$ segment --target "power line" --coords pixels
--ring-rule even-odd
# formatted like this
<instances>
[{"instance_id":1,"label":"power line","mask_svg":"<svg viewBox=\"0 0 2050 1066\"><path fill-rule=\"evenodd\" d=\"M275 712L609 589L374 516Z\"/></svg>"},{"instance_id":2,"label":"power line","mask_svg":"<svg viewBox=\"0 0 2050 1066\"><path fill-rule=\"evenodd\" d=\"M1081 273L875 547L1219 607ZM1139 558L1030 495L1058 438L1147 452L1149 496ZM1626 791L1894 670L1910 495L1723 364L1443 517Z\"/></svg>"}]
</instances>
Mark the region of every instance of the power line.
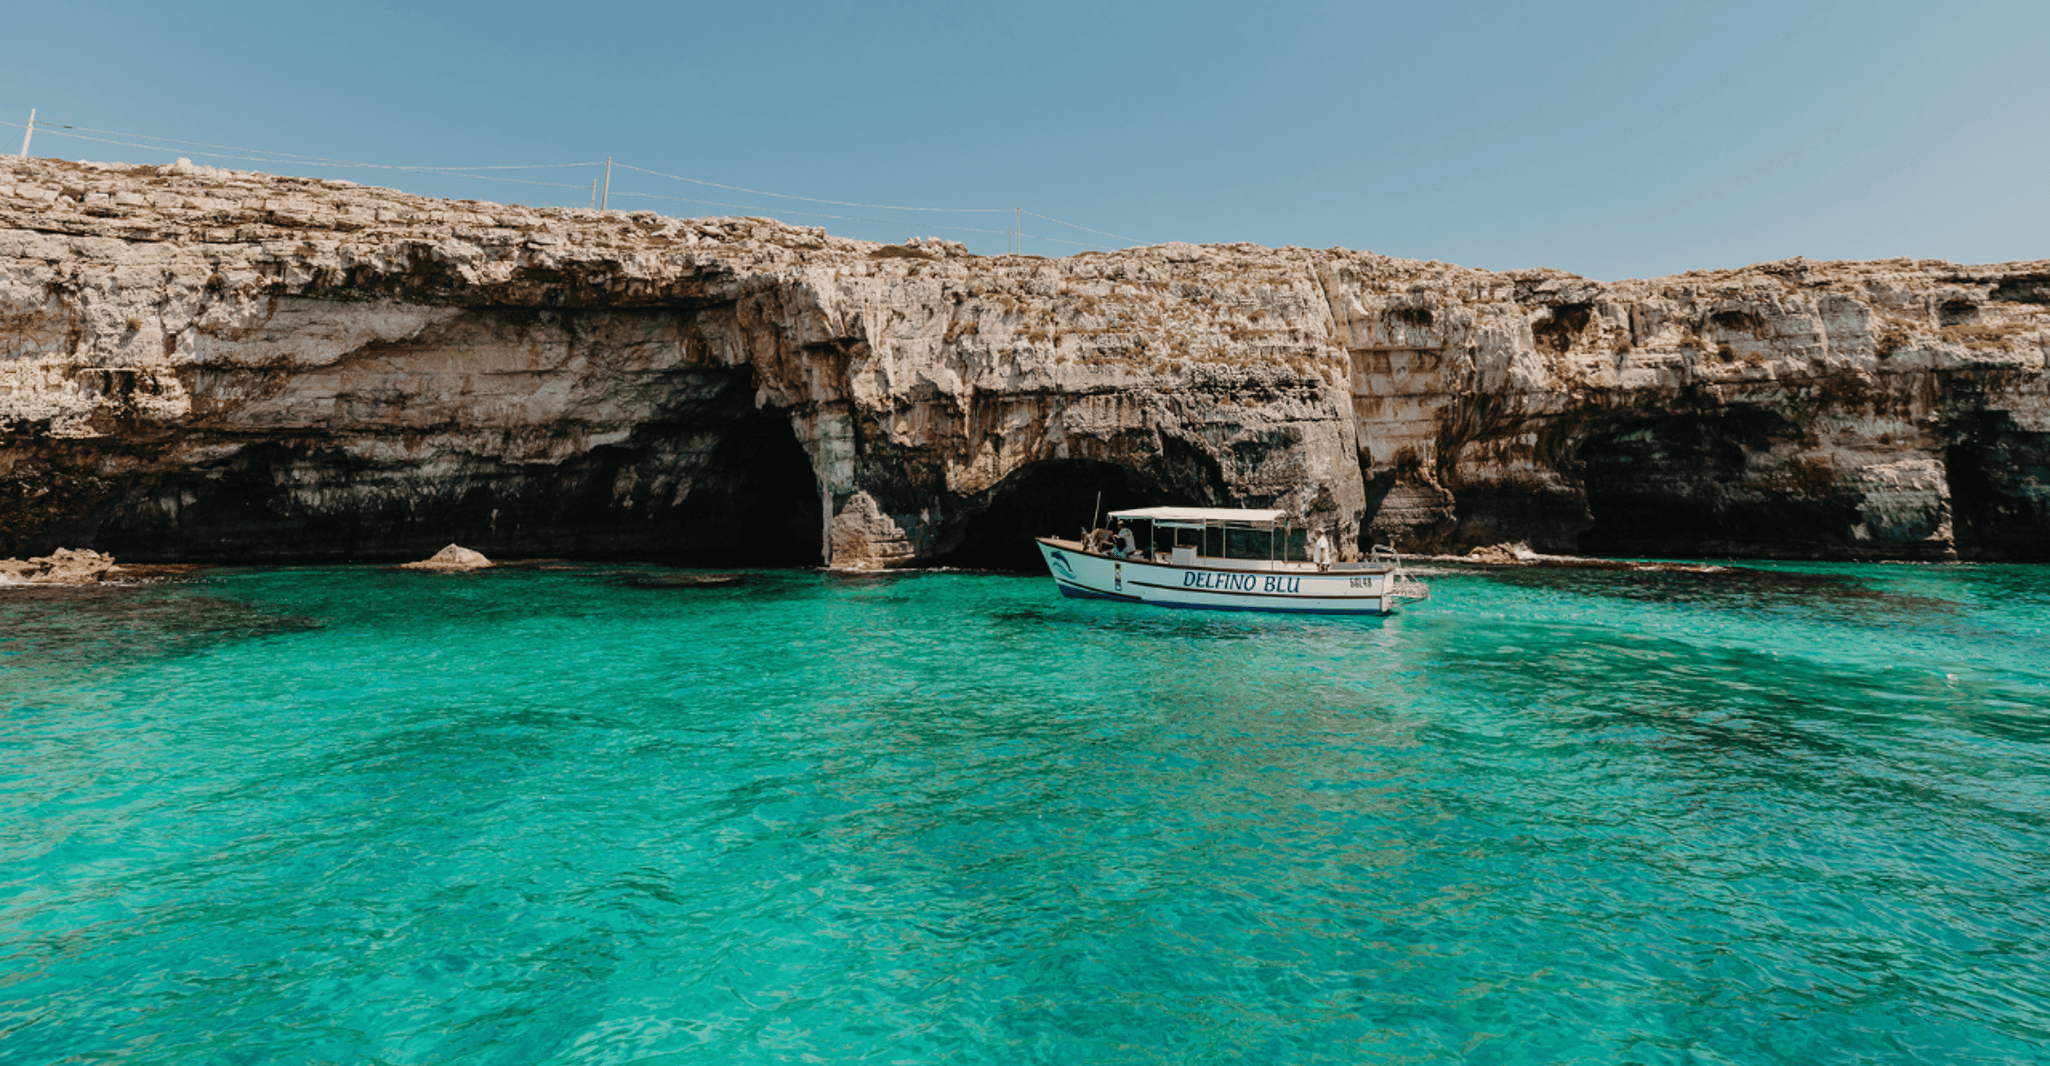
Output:
<instances>
[{"instance_id":1,"label":"power line","mask_svg":"<svg viewBox=\"0 0 2050 1066\"><path fill-rule=\"evenodd\" d=\"M547 182L466 173L462 171L559 169L603 165L599 162L552 164L445 166L376 164L291 155L287 153L271 153L263 155L239 155L220 152L194 152L197 157L272 164L319 163L327 166L361 169L379 169L403 172L431 174L563 188L582 189L582 185ZM35 127L36 131L97 143L155 151L171 151L162 145L136 143L61 131L80 128L47 126L39 122ZM193 147L209 147L196 142L174 142ZM22 124L4 123L17 128L25 128Z\"/></svg>"},{"instance_id":2,"label":"power line","mask_svg":"<svg viewBox=\"0 0 2050 1066\"><path fill-rule=\"evenodd\" d=\"M329 166L381 169L403 172L546 187L582 190L582 185L470 173L453 168L372 164L328 163ZM207 159L230 159L239 161L274 164L294 164L302 160L196 152L196 156ZM99 143L150 150L166 150L160 146L131 143L52 130L50 134ZM527 166L486 168L482 167L462 168L466 170L487 169L541 169L592 164L551 164ZM36 128L40 132L43 128L39 123Z\"/></svg>"},{"instance_id":3,"label":"power line","mask_svg":"<svg viewBox=\"0 0 2050 1066\"><path fill-rule=\"evenodd\" d=\"M37 122L35 129L78 139L153 150L165 150L159 145L115 141L76 134L53 133L58 130L78 130L115 137L126 137L186 146L212 148L236 152L257 153L253 156L207 155L212 158L230 158L262 162L279 162L290 161L315 162L344 167L421 171L561 169L603 165L603 161L547 164L495 165L389 165L301 155L270 150L183 140L152 135L103 130L82 126ZM23 129L25 125L6 122L1 124Z\"/></svg>"},{"instance_id":4,"label":"power line","mask_svg":"<svg viewBox=\"0 0 2050 1066\"><path fill-rule=\"evenodd\" d=\"M1047 221L1134 244L1144 244L1149 243L1136 238L1132 238L1071 223L1033 212L1022 212L1026 214Z\"/></svg>"},{"instance_id":5,"label":"power line","mask_svg":"<svg viewBox=\"0 0 2050 1066\"><path fill-rule=\"evenodd\" d=\"M839 206L883 210L952 213L1001 213L1012 209L994 208L944 208L918 207L861 203L815 198L771 192L718 183L616 163L620 168L634 170L655 176L755 195L766 196Z\"/></svg>"},{"instance_id":6,"label":"power line","mask_svg":"<svg viewBox=\"0 0 2050 1066\"><path fill-rule=\"evenodd\" d=\"M1117 250L1082 242L1067 240L1039 235L1021 234L1021 239L1035 240L1105 251Z\"/></svg>"},{"instance_id":7,"label":"power line","mask_svg":"<svg viewBox=\"0 0 2050 1066\"><path fill-rule=\"evenodd\" d=\"M474 180L502 182L544 187L576 190L581 192L588 188L583 185L476 174L469 174L452 171L428 170L416 168L402 168L412 172L445 177L460 177Z\"/></svg>"},{"instance_id":8,"label":"power line","mask_svg":"<svg viewBox=\"0 0 2050 1066\"><path fill-rule=\"evenodd\" d=\"M904 225L904 220L877 219L816 212L799 211L756 205L746 205L645 193L621 192L622 197L644 198L729 208L747 211L774 212L801 217L823 218L886 225ZM1000 235L1006 231L956 226L930 226L926 228L948 231Z\"/></svg>"},{"instance_id":9,"label":"power line","mask_svg":"<svg viewBox=\"0 0 2050 1066\"><path fill-rule=\"evenodd\" d=\"M817 212L796 211L760 205L750 205L644 193L621 191L621 197L642 198L729 208L736 210L770 212L765 217L780 215L813 218L822 218L885 225L904 225L903 220L869 218ZM928 229L947 232L959 232L992 235L1005 235L1010 231L957 226L929 225ZM1034 235L1025 235L1030 239L1106 251L1114 250L1090 244Z\"/></svg>"},{"instance_id":10,"label":"power line","mask_svg":"<svg viewBox=\"0 0 2050 1066\"><path fill-rule=\"evenodd\" d=\"M543 164L493 165L395 165L336 159L39 121L29 125L0 121L1 126L42 131L78 140L151 151L170 151L167 144L216 151L191 153L202 158L277 165L310 164L353 169L374 169L583 191L583 185L474 173L478 171L538 170L606 166L608 161ZM946 208L852 202L759 190L617 163L623 169L702 186L807 203L882 211L930 213L1020 213L1063 226L1134 245L1144 241L1015 208ZM622 192L623 196L881 225L904 225L904 220L867 218L820 212L795 211L655 194ZM989 235L1013 235L1021 241L1028 238L1019 227L1003 230L958 226L934 226L943 231ZM1084 242L1034 235L1028 239L1082 248L1112 250Z\"/></svg>"}]
</instances>

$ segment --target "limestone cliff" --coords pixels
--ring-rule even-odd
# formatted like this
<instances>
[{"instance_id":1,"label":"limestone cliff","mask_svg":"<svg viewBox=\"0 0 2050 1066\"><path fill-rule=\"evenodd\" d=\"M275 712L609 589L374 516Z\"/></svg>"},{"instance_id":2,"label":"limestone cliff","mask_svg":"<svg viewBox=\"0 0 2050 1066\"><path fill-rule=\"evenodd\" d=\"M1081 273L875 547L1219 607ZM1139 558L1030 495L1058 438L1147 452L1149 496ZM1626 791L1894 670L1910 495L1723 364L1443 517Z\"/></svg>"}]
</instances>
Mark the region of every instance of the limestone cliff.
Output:
<instances>
[{"instance_id":1,"label":"limestone cliff","mask_svg":"<svg viewBox=\"0 0 2050 1066\"><path fill-rule=\"evenodd\" d=\"M1171 245L1058 259L974 256L946 241L880 246L763 219L696 219L437 201L339 183L211 170L11 161L0 166L0 556L90 546L134 560L416 558L454 540L496 557L566 554L874 566L1021 561L1030 532L1073 532L1093 507L1169 502L1283 507L1355 546L1375 539L1422 551L1519 538L1550 552L2050 559L2050 261L1973 267L1930 261L1786 263L1605 284L1546 269L1496 273L1348 251Z\"/></svg>"}]
</instances>

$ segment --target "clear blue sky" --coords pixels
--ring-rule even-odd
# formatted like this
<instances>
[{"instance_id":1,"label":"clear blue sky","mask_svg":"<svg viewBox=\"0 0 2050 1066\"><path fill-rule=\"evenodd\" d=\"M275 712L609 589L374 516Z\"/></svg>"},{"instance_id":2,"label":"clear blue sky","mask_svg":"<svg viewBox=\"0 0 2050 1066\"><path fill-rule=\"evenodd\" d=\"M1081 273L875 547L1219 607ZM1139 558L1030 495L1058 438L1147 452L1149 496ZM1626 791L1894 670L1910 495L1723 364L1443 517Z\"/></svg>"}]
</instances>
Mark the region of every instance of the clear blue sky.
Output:
<instances>
[{"instance_id":1,"label":"clear blue sky","mask_svg":"<svg viewBox=\"0 0 2050 1066\"><path fill-rule=\"evenodd\" d=\"M1918 2L1227 4L1206 2L609 4L90 2L10 5L0 29L0 146L11 153L32 106L40 121L342 160L413 165L570 163L601 159L758 190L869 204L1023 209L1145 242L1174 240L1348 247L1495 269L1548 265L1607 280L1780 259L1909 256L1979 262L2050 257L2050 2ZM923 214L782 200L615 170L611 205L682 215L768 214L863 239L952 236L985 253L1003 249L1006 214ZM341 177L427 194L546 205L582 205L594 168L499 173L578 187L554 188L415 173L231 160L181 145L155 151L69 139L40 131L32 155L163 163L178 155L238 168ZM1067 254L1041 235L1112 247L1121 242L1027 217L1025 251ZM632 192L722 201L739 209L635 198Z\"/></svg>"}]
</instances>

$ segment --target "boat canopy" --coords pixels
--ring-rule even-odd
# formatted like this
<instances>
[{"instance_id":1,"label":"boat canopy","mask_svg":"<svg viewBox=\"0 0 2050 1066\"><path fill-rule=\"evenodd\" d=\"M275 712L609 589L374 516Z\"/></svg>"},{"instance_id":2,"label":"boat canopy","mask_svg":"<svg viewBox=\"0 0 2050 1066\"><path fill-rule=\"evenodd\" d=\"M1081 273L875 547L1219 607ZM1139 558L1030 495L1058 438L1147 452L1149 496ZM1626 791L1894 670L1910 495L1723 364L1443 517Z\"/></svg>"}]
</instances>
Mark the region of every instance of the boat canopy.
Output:
<instances>
[{"instance_id":1,"label":"boat canopy","mask_svg":"<svg viewBox=\"0 0 2050 1066\"><path fill-rule=\"evenodd\" d=\"M1209 525L1246 525L1266 528L1285 518L1288 512L1279 510L1179 507L1162 506L1108 512L1110 519L1140 520L1149 521L1158 526L1194 528Z\"/></svg>"}]
</instances>

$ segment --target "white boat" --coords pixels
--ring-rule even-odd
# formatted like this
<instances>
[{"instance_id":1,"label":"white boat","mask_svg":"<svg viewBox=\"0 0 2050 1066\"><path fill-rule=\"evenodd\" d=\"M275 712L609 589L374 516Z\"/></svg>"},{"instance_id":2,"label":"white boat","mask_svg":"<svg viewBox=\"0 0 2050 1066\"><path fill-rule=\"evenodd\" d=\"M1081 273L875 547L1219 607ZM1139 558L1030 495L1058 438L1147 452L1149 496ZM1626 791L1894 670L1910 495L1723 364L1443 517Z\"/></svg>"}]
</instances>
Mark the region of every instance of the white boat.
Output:
<instances>
[{"instance_id":1,"label":"white boat","mask_svg":"<svg viewBox=\"0 0 2050 1066\"><path fill-rule=\"evenodd\" d=\"M1368 561L1326 562L1286 558L1290 539L1285 511L1178 507L1153 507L1110 512L1109 519L1128 524L1130 544L1102 529L1076 540L1048 537L1034 538L1060 591L1067 596L1200 609L1347 614L1388 614L1400 601L1428 599L1428 589L1405 573L1398 554L1377 545Z\"/></svg>"}]
</instances>

